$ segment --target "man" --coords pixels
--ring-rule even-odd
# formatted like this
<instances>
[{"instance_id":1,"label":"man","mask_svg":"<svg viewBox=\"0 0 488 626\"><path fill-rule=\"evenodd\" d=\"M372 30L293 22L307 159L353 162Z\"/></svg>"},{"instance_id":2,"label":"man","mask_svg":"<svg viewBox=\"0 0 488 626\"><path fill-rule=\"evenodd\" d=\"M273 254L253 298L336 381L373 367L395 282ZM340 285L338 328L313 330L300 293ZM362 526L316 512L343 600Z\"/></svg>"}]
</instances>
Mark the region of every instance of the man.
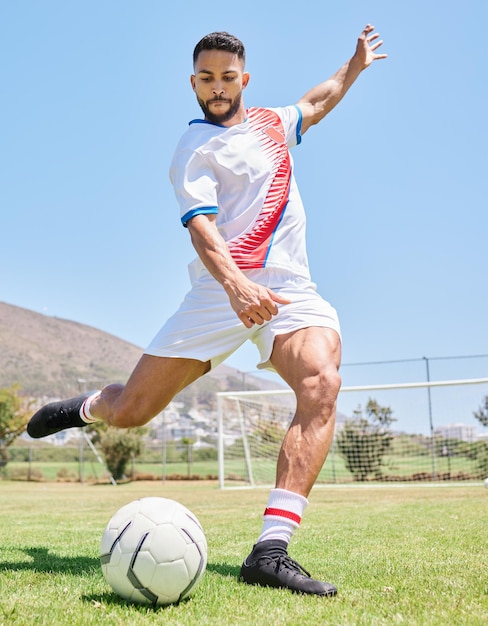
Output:
<instances>
[{"instance_id":1,"label":"man","mask_svg":"<svg viewBox=\"0 0 488 626\"><path fill-rule=\"evenodd\" d=\"M263 528L252 551L242 565L240 578L245 583L287 588L296 592L328 596L336 594L335 586L315 580L286 553L293 532L299 525L311 490L327 456L334 430L336 400L341 383L339 373L341 346L339 322L334 308L318 295L309 273L305 242L305 214L293 174L289 147L299 144L304 133L323 118L335 107L362 71L374 61L387 56L375 52L383 43L368 24L358 39L354 55L334 75L305 94L296 105L275 109L245 108L241 95L251 78L245 70L245 50L241 41L225 32L210 33L194 47L192 85L205 119L193 121L178 143L169 172L180 207L182 224L187 227L198 256L189 268L192 287L178 311L165 324L144 353L126 385L109 385L101 391L46 405L33 416L27 428L31 437L42 437L66 428L83 426L98 419L121 428L143 425L164 409L177 393L221 362L249 338L258 346L261 358L258 367L274 369L296 394L296 413L283 441L277 464L275 488L271 491L263 518Z\"/></svg>"}]
</instances>

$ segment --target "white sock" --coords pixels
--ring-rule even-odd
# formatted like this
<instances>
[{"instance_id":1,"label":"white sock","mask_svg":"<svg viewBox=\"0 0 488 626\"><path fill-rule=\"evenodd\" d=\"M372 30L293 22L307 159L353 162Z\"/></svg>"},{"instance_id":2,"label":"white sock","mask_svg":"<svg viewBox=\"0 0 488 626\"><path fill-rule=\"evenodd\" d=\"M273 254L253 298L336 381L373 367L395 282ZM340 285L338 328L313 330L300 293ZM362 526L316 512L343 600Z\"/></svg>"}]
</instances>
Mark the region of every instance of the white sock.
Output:
<instances>
[{"instance_id":1,"label":"white sock","mask_svg":"<svg viewBox=\"0 0 488 626\"><path fill-rule=\"evenodd\" d=\"M273 489L270 494L266 508L263 517L263 526L257 542L273 539L283 540L288 544L294 531L299 527L305 509L308 504L308 500L304 497L298 494L282 489Z\"/></svg>"},{"instance_id":2,"label":"white sock","mask_svg":"<svg viewBox=\"0 0 488 626\"><path fill-rule=\"evenodd\" d=\"M92 415L90 411L90 406L92 401L99 396L101 392L97 391L91 395L87 398L86 398L81 407L79 413L81 419L88 424L100 421L100 419Z\"/></svg>"}]
</instances>

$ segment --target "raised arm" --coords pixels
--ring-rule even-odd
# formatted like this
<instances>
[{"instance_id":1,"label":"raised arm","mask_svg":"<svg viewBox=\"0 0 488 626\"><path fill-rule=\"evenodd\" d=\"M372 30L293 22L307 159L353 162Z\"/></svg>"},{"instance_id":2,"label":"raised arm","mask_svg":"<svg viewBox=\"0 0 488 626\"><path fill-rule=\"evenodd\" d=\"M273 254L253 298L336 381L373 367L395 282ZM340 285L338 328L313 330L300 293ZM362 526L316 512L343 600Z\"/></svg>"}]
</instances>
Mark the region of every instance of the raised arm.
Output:
<instances>
[{"instance_id":1,"label":"raised arm","mask_svg":"<svg viewBox=\"0 0 488 626\"><path fill-rule=\"evenodd\" d=\"M341 100L362 71L368 67L373 61L386 58L387 54L377 54L376 50L382 45L383 41L379 40L379 33L372 34L375 27L367 24L358 39L355 53L335 74L306 93L297 103L302 112L302 135L311 126L321 121Z\"/></svg>"}]
</instances>

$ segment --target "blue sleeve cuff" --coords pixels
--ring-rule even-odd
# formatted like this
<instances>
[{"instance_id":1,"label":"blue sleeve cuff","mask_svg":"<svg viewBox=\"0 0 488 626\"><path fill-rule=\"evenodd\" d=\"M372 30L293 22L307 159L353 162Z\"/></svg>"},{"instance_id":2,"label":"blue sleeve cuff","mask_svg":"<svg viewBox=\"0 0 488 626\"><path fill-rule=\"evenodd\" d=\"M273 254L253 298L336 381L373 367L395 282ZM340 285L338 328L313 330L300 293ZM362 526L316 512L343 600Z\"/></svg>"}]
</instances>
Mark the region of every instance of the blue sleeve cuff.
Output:
<instances>
[{"instance_id":1,"label":"blue sleeve cuff","mask_svg":"<svg viewBox=\"0 0 488 626\"><path fill-rule=\"evenodd\" d=\"M218 214L218 207L198 207L200 208L193 209L185 214L181 219L182 224L186 227L188 222L197 215L208 214Z\"/></svg>"},{"instance_id":2,"label":"blue sleeve cuff","mask_svg":"<svg viewBox=\"0 0 488 626\"><path fill-rule=\"evenodd\" d=\"M298 146L301 142L302 138L301 134L302 120L302 112L300 108L296 105L294 106L296 107L298 114L298 120L296 130L296 142Z\"/></svg>"}]
</instances>

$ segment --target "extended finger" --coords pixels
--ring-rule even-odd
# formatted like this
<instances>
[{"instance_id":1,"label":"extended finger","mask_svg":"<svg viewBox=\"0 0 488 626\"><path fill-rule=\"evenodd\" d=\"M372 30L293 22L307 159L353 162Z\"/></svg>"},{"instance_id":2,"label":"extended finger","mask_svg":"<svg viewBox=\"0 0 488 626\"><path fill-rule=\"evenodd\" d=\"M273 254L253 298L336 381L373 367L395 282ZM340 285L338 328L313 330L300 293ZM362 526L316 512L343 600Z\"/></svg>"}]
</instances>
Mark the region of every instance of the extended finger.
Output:
<instances>
[{"instance_id":1,"label":"extended finger","mask_svg":"<svg viewBox=\"0 0 488 626\"><path fill-rule=\"evenodd\" d=\"M272 301L279 304L288 304L292 301L288 298L271 290L268 290L268 292Z\"/></svg>"},{"instance_id":2,"label":"extended finger","mask_svg":"<svg viewBox=\"0 0 488 626\"><path fill-rule=\"evenodd\" d=\"M375 43L375 44L371 46L371 50L375 50L383 44L383 40L381 40Z\"/></svg>"}]
</instances>

